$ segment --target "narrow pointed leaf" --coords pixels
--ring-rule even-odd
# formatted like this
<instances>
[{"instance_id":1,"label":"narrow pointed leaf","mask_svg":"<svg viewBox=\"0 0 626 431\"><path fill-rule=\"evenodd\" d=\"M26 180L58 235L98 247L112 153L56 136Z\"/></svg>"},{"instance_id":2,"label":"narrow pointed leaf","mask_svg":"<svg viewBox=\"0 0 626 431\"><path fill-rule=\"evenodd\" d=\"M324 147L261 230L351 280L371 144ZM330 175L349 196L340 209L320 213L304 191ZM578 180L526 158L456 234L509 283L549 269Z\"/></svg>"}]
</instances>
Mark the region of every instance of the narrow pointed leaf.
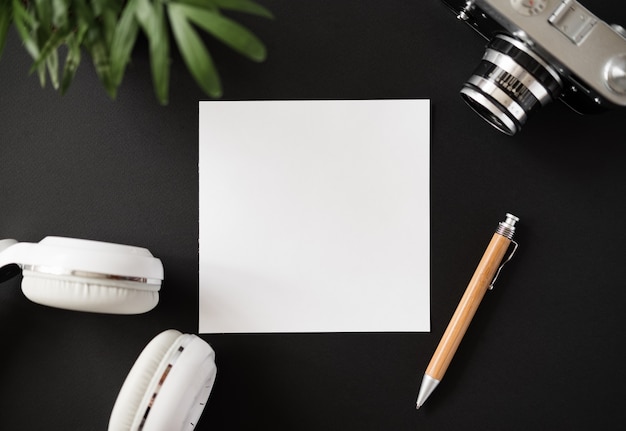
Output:
<instances>
[{"instance_id":1,"label":"narrow pointed leaf","mask_svg":"<svg viewBox=\"0 0 626 431\"><path fill-rule=\"evenodd\" d=\"M69 2L68 0L52 0L52 24L57 28L64 27L67 23L68 12Z\"/></svg>"},{"instance_id":2,"label":"narrow pointed leaf","mask_svg":"<svg viewBox=\"0 0 626 431\"><path fill-rule=\"evenodd\" d=\"M92 8L92 1L88 0L72 0L72 8L75 9L77 18L81 22L85 22L92 26L96 25L94 11Z\"/></svg>"},{"instance_id":3,"label":"narrow pointed leaf","mask_svg":"<svg viewBox=\"0 0 626 431\"><path fill-rule=\"evenodd\" d=\"M266 49L263 43L252 33L247 29L229 18L224 17L212 11L203 10L192 6L184 5L178 5L187 17L194 23L233 49L254 61L263 61L266 57Z\"/></svg>"},{"instance_id":4,"label":"narrow pointed leaf","mask_svg":"<svg viewBox=\"0 0 626 431\"><path fill-rule=\"evenodd\" d=\"M40 24L37 29L42 35L47 37L51 30L52 26L52 6L50 0L35 0L35 8L37 17Z\"/></svg>"},{"instance_id":5,"label":"narrow pointed leaf","mask_svg":"<svg viewBox=\"0 0 626 431\"><path fill-rule=\"evenodd\" d=\"M10 0L0 0L0 58L1 58L5 44L7 35L9 30L12 18L12 8Z\"/></svg>"},{"instance_id":6,"label":"narrow pointed leaf","mask_svg":"<svg viewBox=\"0 0 626 431\"><path fill-rule=\"evenodd\" d=\"M91 6L93 10L94 15L99 16L105 13L105 11L109 11L114 13L118 15L124 2L122 2L115 0L91 0Z\"/></svg>"},{"instance_id":7,"label":"narrow pointed leaf","mask_svg":"<svg viewBox=\"0 0 626 431\"><path fill-rule=\"evenodd\" d=\"M14 24L27 51L33 59L37 59L39 55L39 48L36 42L31 35L31 30L36 24L34 17L30 15L20 2L20 0L13 0L13 10Z\"/></svg>"},{"instance_id":8,"label":"narrow pointed leaf","mask_svg":"<svg viewBox=\"0 0 626 431\"><path fill-rule=\"evenodd\" d=\"M54 89L58 91L59 85L59 70L58 51L54 48L46 58L46 66L50 77L50 81Z\"/></svg>"},{"instance_id":9,"label":"narrow pointed leaf","mask_svg":"<svg viewBox=\"0 0 626 431\"><path fill-rule=\"evenodd\" d=\"M274 18L272 13L266 8L259 4L249 0L212 0L219 8L223 9L230 10L247 13L268 18Z\"/></svg>"},{"instance_id":10,"label":"narrow pointed leaf","mask_svg":"<svg viewBox=\"0 0 626 431\"><path fill-rule=\"evenodd\" d=\"M151 69L155 93L160 103L165 104L168 102L169 85L169 37L165 20L163 3L158 2L153 4L148 0L138 0L137 8L136 12L138 20L149 41L150 47L150 53Z\"/></svg>"},{"instance_id":11,"label":"narrow pointed leaf","mask_svg":"<svg viewBox=\"0 0 626 431\"><path fill-rule=\"evenodd\" d=\"M37 69L39 79L41 88L44 88L46 83L46 73L45 75L46 69L45 64L42 63Z\"/></svg>"},{"instance_id":12,"label":"narrow pointed leaf","mask_svg":"<svg viewBox=\"0 0 626 431\"><path fill-rule=\"evenodd\" d=\"M222 92L219 77L209 53L197 33L187 20L188 18L182 5L170 3L168 6L168 13L175 41L189 70L196 81L206 94L214 98L221 97Z\"/></svg>"},{"instance_id":13,"label":"narrow pointed leaf","mask_svg":"<svg viewBox=\"0 0 626 431\"><path fill-rule=\"evenodd\" d=\"M56 52L57 48L62 44L63 40L67 35L69 31L65 33L59 31L52 34L50 38L46 42L39 52L38 56L34 63L31 67L30 74L42 64L47 61L49 56L54 52Z\"/></svg>"},{"instance_id":14,"label":"narrow pointed leaf","mask_svg":"<svg viewBox=\"0 0 626 431\"><path fill-rule=\"evenodd\" d=\"M75 37L74 35L69 37L67 42L68 50L61 81L60 91L62 95L66 93L75 75L81 60L80 39L80 29Z\"/></svg>"},{"instance_id":15,"label":"narrow pointed leaf","mask_svg":"<svg viewBox=\"0 0 626 431\"><path fill-rule=\"evenodd\" d=\"M197 7L202 9L218 11L219 13L219 9L214 0L176 0L171 3L184 4Z\"/></svg>"},{"instance_id":16,"label":"narrow pointed leaf","mask_svg":"<svg viewBox=\"0 0 626 431\"><path fill-rule=\"evenodd\" d=\"M133 48L135 44L139 29L135 14L137 4L137 0L129 0L121 15L111 43L111 51L110 55L111 65L111 75L113 84L117 87L121 82Z\"/></svg>"},{"instance_id":17,"label":"narrow pointed leaf","mask_svg":"<svg viewBox=\"0 0 626 431\"><path fill-rule=\"evenodd\" d=\"M155 11L152 2L149 0L136 0L135 13L137 19L140 24L149 37L153 35L153 27L155 19Z\"/></svg>"},{"instance_id":18,"label":"narrow pointed leaf","mask_svg":"<svg viewBox=\"0 0 626 431\"><path fill-rule=\"evenodd\" d=\"M106 45L110 47L112 45L115 32L117 28L118 22L118 13L111 10L106 10L98 17L101 23L102 29L103 34Z\"/></svg>"},{"instance_id":19,"label":"narrow pointed leaf","mask_svg":"<svg viewBox=\"0 0 626 431\"><path fill-rule=\"evenodd\" d=\"M110 60L105 43L101 39L91 40L90 47L90 55L97 74L102 84L104 85L105 89L111 98L115 98L116 96L118 84L113 79L111 71L111 65Z\"/></svg>"}]
</instances>

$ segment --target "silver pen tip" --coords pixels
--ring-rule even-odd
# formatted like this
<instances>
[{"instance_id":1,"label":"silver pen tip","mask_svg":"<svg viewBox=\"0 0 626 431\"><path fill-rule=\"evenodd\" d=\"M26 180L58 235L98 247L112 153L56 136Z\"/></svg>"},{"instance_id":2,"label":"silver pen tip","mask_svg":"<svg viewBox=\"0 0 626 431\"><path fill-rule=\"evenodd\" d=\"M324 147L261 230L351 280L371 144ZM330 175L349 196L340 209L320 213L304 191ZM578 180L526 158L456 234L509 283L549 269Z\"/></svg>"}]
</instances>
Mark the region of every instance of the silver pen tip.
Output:
<instances>
[{"instance_id":1,"label":"silver pen tip","mask_svg":"<svg viewBox=\"0 0 626 431\"><path fill-rule=\"evenodd\" d=\"M422 381L417 399L416 405L416 409L419 409L425 402L437 386L440 381L432 377L427 374L425 374Z\"/></svg>"}]
</instances>

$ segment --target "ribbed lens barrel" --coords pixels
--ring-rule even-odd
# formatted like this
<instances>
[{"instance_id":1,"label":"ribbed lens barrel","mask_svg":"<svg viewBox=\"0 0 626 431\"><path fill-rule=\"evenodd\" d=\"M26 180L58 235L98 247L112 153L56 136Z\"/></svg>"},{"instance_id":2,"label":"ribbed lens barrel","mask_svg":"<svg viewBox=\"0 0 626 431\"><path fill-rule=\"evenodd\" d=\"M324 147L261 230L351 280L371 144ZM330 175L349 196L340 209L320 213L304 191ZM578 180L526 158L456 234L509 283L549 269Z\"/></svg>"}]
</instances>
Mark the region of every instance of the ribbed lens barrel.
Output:
<instances>
[{"instance_id":1,"label":"ribbed lens barrel","mask_svg":"<svg viewBox=\"0 0 626 431\"><path fill-rule=\"evenodd\" d=\"M562 86L562 82L557 72L545 61L520 41L505 35L498 35L489 44L482 60L461 90L461 94L466 103L484 119L497 129L509 135L513 135L519 131L531 113L559 96Z\"/></svg>"}]
</instances>

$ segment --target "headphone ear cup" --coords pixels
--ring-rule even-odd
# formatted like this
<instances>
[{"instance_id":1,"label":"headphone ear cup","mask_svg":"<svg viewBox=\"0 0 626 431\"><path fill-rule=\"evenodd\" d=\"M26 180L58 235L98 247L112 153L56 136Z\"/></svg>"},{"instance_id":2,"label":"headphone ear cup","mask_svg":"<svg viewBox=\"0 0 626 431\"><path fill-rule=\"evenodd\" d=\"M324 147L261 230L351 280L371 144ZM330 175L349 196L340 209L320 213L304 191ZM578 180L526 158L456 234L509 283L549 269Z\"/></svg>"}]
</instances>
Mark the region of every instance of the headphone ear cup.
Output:
<instances>
[{"instance_id":1,"label":"headphone ear cup","mask_svg":"<svg viewBox=\"0 0 626 431\"><path fill-rule=\"evenodd\" d=\"M215 356L213 349L204 341L195 335L183 334L175 330L167 330L156 336L144 349L130 371L121 389L112 411L107 431L127 431L140 429L144 431L172 431L193 430L202 412L211 392L217 371L214 360Z\"/></svg>"},{"instance_id":2,"label":"headphone ear cup","mask_svg":"<svg viewBox=\"0 0 626 431\"><path fill-rule=\"evenodd\" d=\"M146 312L152 309L157 305L159 298L159 291L147 290L135 282L123 280L94 279L72 276L61 276L49 274L42 274L30 271L23 270L22 290L26 297L36 303L53 307L79 311L118 314L137 314Z\"/></svg>"},{"instance_id":3,"label":"headphone ear cup","mask_svg":"<svg viewBox=\"0 0 626 431\"><path fill-rule=\"evenodd\" d=\"M146 394L153 378L157 373L158 369L173 343L180 337L181 333L175 330L168 330L158 335L146 346L137 359L126 378L117 398L111 414L108 429L110 431L126 431L138 428L132 426L137 422L137 418L139 414L140 405Z\"/></svg>"}]
</instances>

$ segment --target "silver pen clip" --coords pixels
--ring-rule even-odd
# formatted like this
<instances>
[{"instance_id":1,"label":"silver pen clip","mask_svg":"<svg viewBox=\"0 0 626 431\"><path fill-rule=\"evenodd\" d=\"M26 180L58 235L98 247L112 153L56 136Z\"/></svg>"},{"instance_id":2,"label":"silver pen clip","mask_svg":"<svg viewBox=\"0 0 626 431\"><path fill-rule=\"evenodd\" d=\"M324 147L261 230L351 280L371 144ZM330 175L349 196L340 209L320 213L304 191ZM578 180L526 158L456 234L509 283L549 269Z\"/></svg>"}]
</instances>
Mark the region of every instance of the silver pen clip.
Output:
<instances>
[{"instance_id":1,"label":"silver pen clip","mask_svg":"<svg viewBox=\"0 0 626 431\"><path fill-rule=\"evenodd\" d=\"M510 261L515 253L518 247L518 243L516 241L512 240L511 241L511 242L514 246L513 250L512 250L507 259L502 262L489 286L489 290L493 290L494 286L495 283L504 265Z\"/></svg>"}]
</instances>

